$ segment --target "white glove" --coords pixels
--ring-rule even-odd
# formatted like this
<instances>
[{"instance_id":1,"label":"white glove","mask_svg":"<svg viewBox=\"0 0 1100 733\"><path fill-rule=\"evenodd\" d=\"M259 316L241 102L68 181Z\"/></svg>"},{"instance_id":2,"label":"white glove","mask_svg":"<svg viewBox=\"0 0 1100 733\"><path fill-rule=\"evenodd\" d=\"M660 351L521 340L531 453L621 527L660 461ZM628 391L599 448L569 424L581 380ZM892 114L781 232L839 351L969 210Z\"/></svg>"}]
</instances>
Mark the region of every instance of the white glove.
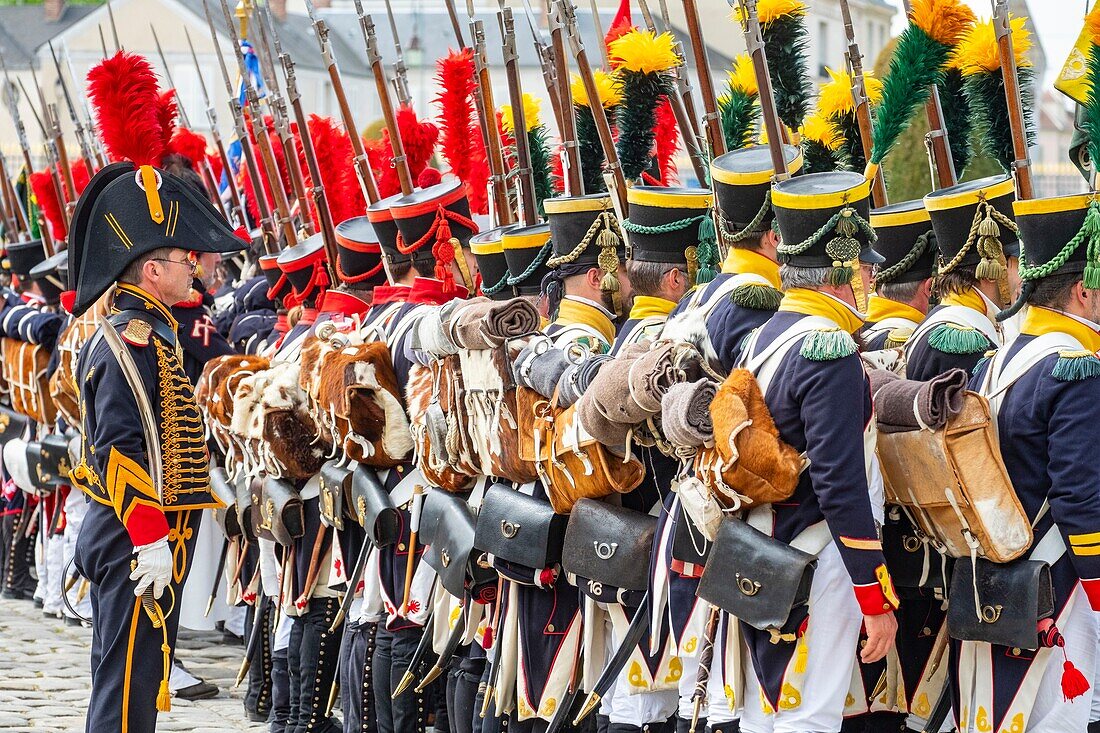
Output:
<instances>
[{"instance_id":1,"label":"white glove","mask_svg":"<svg viewBox=\"0 0 1100 733\"><path fill-rule=\"evenodd\" d=\"M145 545L135 547L135 552L137 556L137 564L129 577L136 582L135 595L140 597L146 589L152 586L154 598L160 598L165 588L171 580L173 567L172 554L166 537L155 542Z\"/></svg>"}]
</instances>

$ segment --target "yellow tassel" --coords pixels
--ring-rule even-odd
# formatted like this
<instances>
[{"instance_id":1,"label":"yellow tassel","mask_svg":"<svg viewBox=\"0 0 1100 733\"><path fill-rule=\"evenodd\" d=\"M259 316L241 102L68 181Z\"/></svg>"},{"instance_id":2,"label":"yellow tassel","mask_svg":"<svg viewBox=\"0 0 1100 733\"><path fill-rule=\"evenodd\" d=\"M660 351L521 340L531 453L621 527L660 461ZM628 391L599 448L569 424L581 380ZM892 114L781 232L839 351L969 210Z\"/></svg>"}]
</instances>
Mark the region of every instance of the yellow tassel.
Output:
<instances>
[{"instance_id":1,"label":"yellow tassel","mask_svg":"<svg viewBox=\"0 0 1100 733\"><path fill-rule=\"evenodd\" d=\"M156 707L159 712L171 712L171 695L167 680L162 680L160 686L156 701Z\"/></svg>"},{"instance_id":2,"label":"yellow tassel","mask_svg":"<svg viewBox=\"0 0 1100 733\"><path fill-rule=\"evenodd\" d=\"M797 674L805 674L807 669L808 651L807 635L803 634L798 641L796 649L794 671Z\"/></svg>"}]
</instances>

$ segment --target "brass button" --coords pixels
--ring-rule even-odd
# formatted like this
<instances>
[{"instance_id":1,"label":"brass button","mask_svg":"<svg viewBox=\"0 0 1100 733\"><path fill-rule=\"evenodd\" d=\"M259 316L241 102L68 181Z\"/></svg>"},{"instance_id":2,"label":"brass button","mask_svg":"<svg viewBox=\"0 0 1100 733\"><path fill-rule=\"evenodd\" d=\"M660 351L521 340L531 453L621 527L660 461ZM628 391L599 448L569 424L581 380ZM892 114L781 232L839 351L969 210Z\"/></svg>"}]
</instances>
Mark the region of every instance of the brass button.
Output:
<instances>
[{"instance_id":1,"label":"brass button","mask_svg":"<svg viewBox=\"0 0 1100 733\"><path fill-rule=\"evenodd\" d=\"M1019 647L1016 647L1012 648L1011 652L1013 656L1018 656L1021 654L1021 650Z\"/></svg>"},{"instance_id":2,"label":"brass button","mask_svg":"<svg viewBox=\"0 0 1100 733\"><path fill-rule=\"evenodd\" d=\"M925 635L930 635L932 630L928 627L924 627L922 630L922 634Z\"/></svg>"},{"instance_id":3,"label":"brass button","mask_svg":"<svg viewBox=\"0 0 1100 733\"><path fill-rule=\"evenodd\" d=\"M401 551L405 551L407 546L403 543L399 543L398 546L398 550Z\"/></svg>"},{"instance_id":4,"label":"brass button","mask_svg":"<svg viewBox=\"0 0 1100 733\"><path fill-rule=\"evenodd\" d=\"M548 624L546 628L549 633L553 633L555 630L555 628L553 624Z\"/></svg>"}]
</instances>

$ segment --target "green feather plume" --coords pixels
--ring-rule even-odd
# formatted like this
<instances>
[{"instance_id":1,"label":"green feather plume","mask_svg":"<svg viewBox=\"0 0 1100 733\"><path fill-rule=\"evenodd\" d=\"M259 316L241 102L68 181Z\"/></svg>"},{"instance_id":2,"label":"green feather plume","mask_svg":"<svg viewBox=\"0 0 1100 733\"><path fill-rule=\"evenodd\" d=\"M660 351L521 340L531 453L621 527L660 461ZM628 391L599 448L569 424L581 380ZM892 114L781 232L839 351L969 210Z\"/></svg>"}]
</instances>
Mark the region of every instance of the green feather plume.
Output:
<instances>
[{"instance_id":1,"label":"green feather plume","mask_svg":"<svg viewBox=\"0 0 1100 733\"><path fill-rule=\"evenodd\" d=\"M754 94L750 94L731 88L727 89L727 94L719 98L719 108L723 133L727 148L731 151L739 149L749 144L756 130L761 111L757 104L758 96Z\"/></svg>"},{"instance_id":2,"label":"green feather plume","mask_svg":"<svg viewBox=\"0 0 1100 733\"><path fill-rule=\"evenodd\" d=\"M803 138L802 144L803 154L803 173L833 172L842 168L841 149L833 150L819 141Z\"/></svg>"},{"instance_id":3,"label":"green feather plume","mask_svg":"<svg viewBox=\"0 0 1100 733\"><path fill-rule=\"evenodd\" d=\"M1093 42L1088 57L1087 75L1090 82L1086 102L1083 107L1083 114L1082 126L1087 136L1087 148L1090 159L1094 168L1100 164L1100 46Z\"/></svg>"},{"instance_id":4,"label":"green feather plume","mask_svg":"<svg viewBox=\"0 0 1100 733\"><path fill-rule=\"evenodd\" d=\"M849 169L862 173L866 165L866 158L864 154L862 141L856 116L854 113L846 113L832 116L831 120L841 137L841 145L840 149L841 159Z\"/></svg>"},{"instance_id":5,"label":"green feather plume","mask_svg":"<svg viewBox=\"0 0 1100 733\"><path fill-rule=\"evenodd\" d=\"M575 113L578 144L579 153L582 165L582 178L585 192L590 194L606 191L606 184L602 175L606 158L591 111L587 106L575 105ZM607 112L609 120L614 118L614 108L608 108Z\"/></svg>"},{"instance_id":6,"label":"green feather plume","mask_svg":"<svg viewBox=\"0 0 1100 733\"><path fill-rule=\"evenodd\" d=\"M656 110L662 96L675 93L670 75L660 72L639 72L620 69L618 82L622 100L616 112L615 119L619 133L616 148L624 176L628 181L637 180L649 166L655 141L654 128L656 121Z\"/></svg>"},{"instance_id":7,"label":"green feather plume","mask_svg":"<svg viewBox=\"0 0 1100 733\"><path fill-rule=\"evenodd\" d=\"M972 158L972 140L973 123L969 102L964 90L964 81L961 71L956 68L948 68L938 86L937 84L955 170L959 179L961 179Z\"/></svg>"},{"instance_id":8,"label":"green feather plume","mask_svg":"<svg viewBox=\"0 0 1100 733\"><path fill-rule=\"evenodd\" d=\"M548 129L543 124L537 124L528 133L528 142L534 181L534 188L537 207L540 215L544 214L543 202L556 194L552 176L552 156Z\"/></svg>"},{"instance_id":9,"label":"green feather plume","mask_svg":"<svg viewBox=\"0 0 1100 733\"><path fill-rule=\"evenodd\" d=\"M1014 158L1012 136L1003 76L998 72L974 74L965 79L965 89L972 116L976 123L983 152L996 160L1005 172L1009 172ZM1033 85L1034 71L1029 67L1018 67L1017 74L1023 106L1028 145L1032 145L1036 136L1036 129L1033 110Z\"/></svg>"},{"instance_id":10,"label":"green feather plume","mask_svg":"<svg viewBox=\"0 0 1100 733\"><path fill-rule=\"evenodd\" d=\"M940 82L943 77L943 69L948 59L950 47L935 40L917 25L910 25L900 36L886 76L883 80L883 96L877 111L872 133L873 148L871 158L874 163L880 163L907 127L915 110L929 100L931 86Z\"/></svg>"},{"instance_id":11,"label":"green feather plume","mask_svg":"<svg viewBox=\"0 0 1100 733\"><path fill-rule=\"evenodd\" d=\"M762 32L776 107L779 118L790 130L798 130L810 110L810 82L807 57L808 39L805 23L805 12L780 16L762 26Z\"/></svg>"}]
</instances>

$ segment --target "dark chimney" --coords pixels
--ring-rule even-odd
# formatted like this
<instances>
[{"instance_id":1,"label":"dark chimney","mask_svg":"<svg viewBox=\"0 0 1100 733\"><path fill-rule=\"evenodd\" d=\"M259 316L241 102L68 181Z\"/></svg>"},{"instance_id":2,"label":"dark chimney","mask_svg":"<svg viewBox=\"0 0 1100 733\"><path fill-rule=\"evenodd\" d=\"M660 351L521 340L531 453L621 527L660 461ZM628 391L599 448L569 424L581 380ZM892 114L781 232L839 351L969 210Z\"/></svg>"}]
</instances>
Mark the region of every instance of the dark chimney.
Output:
<instances>
[{"instance_id":1,"label":"dark chimney","mask_svg":"<svg viewBox=\"0 0 1100 733\"><path fill-rule=\"evenodd\" d=\"M64 10L65 3L64 0L44 0L43 5L46 22L55 22L59 20Z\"/></svg>"}]
</instances>

